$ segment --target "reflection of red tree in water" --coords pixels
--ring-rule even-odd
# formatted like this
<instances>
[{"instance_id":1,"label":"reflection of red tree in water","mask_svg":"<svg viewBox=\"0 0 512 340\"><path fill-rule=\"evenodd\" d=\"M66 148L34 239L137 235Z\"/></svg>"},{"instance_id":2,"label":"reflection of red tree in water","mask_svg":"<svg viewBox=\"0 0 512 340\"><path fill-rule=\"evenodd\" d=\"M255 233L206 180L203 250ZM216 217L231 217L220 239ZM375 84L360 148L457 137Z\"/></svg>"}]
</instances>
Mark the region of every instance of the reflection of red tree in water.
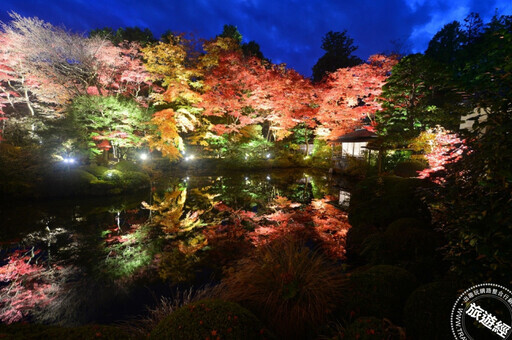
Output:
<instances>
[{"instance_id":1,"label":"reflection of red tree in water","mask_svg":"<svg viewBox=\"0 0 512 340\"><path fill-rule=\"evenodd\" d=\"M41 250L30 250L17 250L10 254L7 263L0 267L0 300L0 321L8 324L19 321L29 314L30 310L36 307L48 304L51 300L52 291L54 290L50 281L53 271L58 268L47 268L35 261Z\"/></svg>"},{"instance_id":2,"label":"reflection of red tree in water","mask_svg":"<svg viewBox=\"0 0 512 340\"><path fill-rule=\"evenodd\" d=\"M345 253L345 237L350 226L348 222L348 216L346 212L338 209L328 202L334 200L328 196L322 199L313 200L309 205L303 206L297 203L293 203L284 197L277 197L271 206L273 213L257 216L255 213L241 210L234 210L222 203L216 205L217 211L229 214L228 220L221 225L214 225L205 230L205 234L209 242L213 244L227 238L249 240L255 247L260 246L287 234L295 234L307 239L318 242L327 253L335 258L342 258Z\"/></svg>"}]
</instances>

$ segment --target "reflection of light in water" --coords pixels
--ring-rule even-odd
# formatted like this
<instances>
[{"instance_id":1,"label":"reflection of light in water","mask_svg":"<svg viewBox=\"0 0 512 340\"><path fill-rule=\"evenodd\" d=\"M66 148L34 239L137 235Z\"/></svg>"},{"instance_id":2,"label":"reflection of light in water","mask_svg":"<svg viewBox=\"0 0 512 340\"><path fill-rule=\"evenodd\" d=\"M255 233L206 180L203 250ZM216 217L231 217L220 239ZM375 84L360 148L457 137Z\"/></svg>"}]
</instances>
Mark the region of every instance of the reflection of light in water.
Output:
<instances>
[{"instance_id":1,"label":"reflection of light in water","mask_svg":"<svg viewBox=\"0 0 512 340\"><path fill-rule=\"evenodd\" d=\"M340 190L339 195L339 205L344 206L348 206L350 201L350 192L342 190Z\"/></svg>"},{"instance_id":2,"label":"reflection of light in water","mask_svg":"<svg viewBox=\"0 0 512 340\"><path fill-rule=\"evenodd\" d=\"M117 226L120 230L120 211L117 211L115 219L116 221Z\"/></svg>"}]
</instances>

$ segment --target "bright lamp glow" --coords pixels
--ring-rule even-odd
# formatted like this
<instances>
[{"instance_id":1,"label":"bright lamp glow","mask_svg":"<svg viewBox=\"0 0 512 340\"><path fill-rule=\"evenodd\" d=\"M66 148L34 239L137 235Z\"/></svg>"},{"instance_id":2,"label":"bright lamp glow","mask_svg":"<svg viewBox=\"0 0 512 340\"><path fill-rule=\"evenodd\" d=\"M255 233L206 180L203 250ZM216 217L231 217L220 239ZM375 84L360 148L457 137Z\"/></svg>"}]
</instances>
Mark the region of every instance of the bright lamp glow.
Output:
<instances>
[{"instance_id":1,"label":"bright lamp glow","mask_svg":"<svg viewBox=\"0 0 512 340\"><path fill-rule=\"evenodd\" d=\"M75 163L75 159L70 157L65 157L67 158L63 158L63 162L67 164L71 164Z\"/></svg>"},{"instance_id":2,"label":"bright lamp glow","mask_svg":"<svg viewBox=\"0 0 512 340\"><path fill-rule=\"evenodd\" d=\"M144 153L141 153L143 154L139 154L141 155L139 156L142 161L143 159L143 161L148 159L148 154Z\"/></svg>"},{"instance_id":3,"label":"bright lamp glow","mask_svg":"<svg viewBox=\"0 0 512 340\"><path fill-rule=\"evenodd\" d=\"M186 157L185 156L185 161L189 161L194 159L196 157L194 155L190 155Z\"/></svg>"},{"instance_id":4,"label":"bright lamp glow","mask_svg":"<svg viewBox=\"0 0 512 340\"><path fill-rule=\"evenodd\" d=\"M267 160L268 159L272 156L271 155L269 152L266 156Z\"/></svg>"}]
</instances>

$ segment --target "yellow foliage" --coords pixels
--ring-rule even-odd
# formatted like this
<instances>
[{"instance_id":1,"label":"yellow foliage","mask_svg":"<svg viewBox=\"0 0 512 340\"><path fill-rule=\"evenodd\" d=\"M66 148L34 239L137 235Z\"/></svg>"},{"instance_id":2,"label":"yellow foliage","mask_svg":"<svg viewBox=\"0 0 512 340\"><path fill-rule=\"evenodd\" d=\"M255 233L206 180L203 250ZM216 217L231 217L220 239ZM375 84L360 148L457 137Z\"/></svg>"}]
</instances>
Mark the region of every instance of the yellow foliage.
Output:
<instances>
[{"instance_id":1,"label":"yellow foliage","mask_svg":"<svg viewBox=\"0 0 512 340\"><path fill-rule=\"evenodd\" d=\"M207 69L214 67L218 65L219 58L219 54L231 51L239 51L240 47L239 43L232 38L226 37L218 37L212 40L204 42L203 49L207 52L202 56L200 58L200 68Z\"/></svg>"},{"instance_id":2,"label":"yellow foliage","mask_svg":"<svg viewBox=\"0 0 512 340\"><path fill-rule=\"evenodd\" d=\"M183 148L183 141L178 132L177 124L175 118L175 112L171 109L165 109L154 114L151 123L157 126L157 132L147 137L146 138L150 148L161 151L163 156L167 157L171 160L176 160L182 157L180 152Z\"/></svg>"}]
</instances>

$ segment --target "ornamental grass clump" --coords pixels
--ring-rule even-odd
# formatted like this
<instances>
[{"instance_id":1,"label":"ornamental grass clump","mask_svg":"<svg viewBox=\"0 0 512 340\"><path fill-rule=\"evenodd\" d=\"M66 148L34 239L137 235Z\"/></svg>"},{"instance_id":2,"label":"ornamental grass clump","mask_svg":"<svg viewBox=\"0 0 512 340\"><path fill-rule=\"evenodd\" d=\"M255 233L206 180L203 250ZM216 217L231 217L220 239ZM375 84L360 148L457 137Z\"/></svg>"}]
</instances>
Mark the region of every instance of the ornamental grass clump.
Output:
<instances>
[{"instance_id":1,"label":"ornamental grass clump","mask_svg":"<svg viewBox=\"0 0 512 340\"><path fill-rule=\"evenodd\" d=\"M312 250L305 246L303 242L286 236L256 250L253 256L242 260L230 271L219 287L220 295L223 299L234 301L239 303L253 311L272 329L284 338L302 338L314 334L315 330L325 321L340 299L343 288L344 278L339 267L333 264L319 250Z\"/></svg>"}]
</instances>

